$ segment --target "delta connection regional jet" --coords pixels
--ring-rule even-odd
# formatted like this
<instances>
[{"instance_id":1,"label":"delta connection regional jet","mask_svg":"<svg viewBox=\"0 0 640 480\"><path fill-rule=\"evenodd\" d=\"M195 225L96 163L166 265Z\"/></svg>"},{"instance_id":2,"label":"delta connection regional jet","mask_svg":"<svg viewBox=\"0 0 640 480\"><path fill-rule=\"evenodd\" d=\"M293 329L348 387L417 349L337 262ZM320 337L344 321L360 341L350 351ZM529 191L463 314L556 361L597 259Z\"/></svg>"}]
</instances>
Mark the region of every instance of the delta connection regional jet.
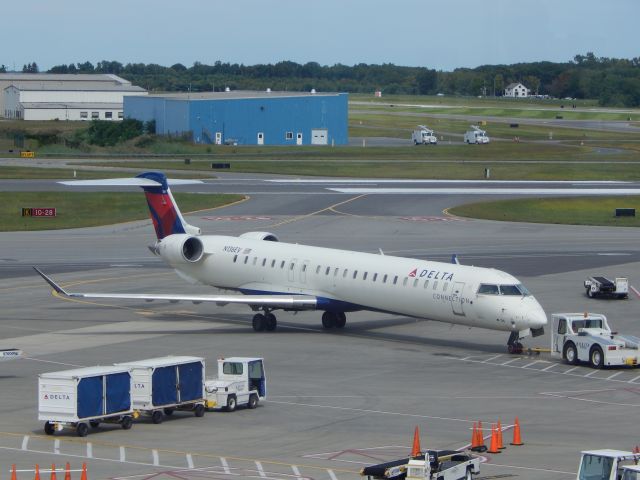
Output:
<instances>
[{"instance_id":1,"label":"delta connection regional jet","mask_svg":"<svg viewBox=\"0 0 640 480\"><path fill-rule=\"evenodd\" d=\"M391 256L279 242L277 236L268 232L248 232L237 237L201 234L200 229L186 223L168 186L202 182L194 180L168 180L161 172L145 172L134 178L60 182L67 185L84 186L139 186L144 189L158 241L150 249L176 270L179 276L192 283L199 283L234 292L235 294L211 295L69 293L36 268L39 274L60 294L67 297L204 302L213 302L219 305L246 304L255 312L252 323L254 331L274 331L277 325L275 310L293 311L322 310L322 325L324 329L345 328L347 312L374 311L501 331L510 332L508 346L511 353L522 351L521 338L541 335L547 322L545 313L540 305L519 280L507 273L493 269Z\"/></svg>"}]
</instances>

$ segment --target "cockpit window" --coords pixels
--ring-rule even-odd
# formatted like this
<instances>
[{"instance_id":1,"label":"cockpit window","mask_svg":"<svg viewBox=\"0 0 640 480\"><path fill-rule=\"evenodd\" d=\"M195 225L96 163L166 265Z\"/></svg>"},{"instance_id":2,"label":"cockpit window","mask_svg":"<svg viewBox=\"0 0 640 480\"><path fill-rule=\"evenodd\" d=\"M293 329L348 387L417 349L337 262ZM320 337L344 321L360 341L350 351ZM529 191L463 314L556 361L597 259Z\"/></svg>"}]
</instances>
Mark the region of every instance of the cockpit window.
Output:
<instances>
[{"instance_id":1,"label":"cockpit window","mask_svg":"<svg viewBox=\"0 0 640 480\"><path fill-rule=\"evenodd\" d=\"M478 290L478 294L488 294L497 295L499 294L499 290L497 285L487 284L481 284Z\"/></svg>"},{"instance_id":2,"label":"cockpit window","mask_svg":"<svg viewBox=\"0 0 640 480\"><path fill-rule=\"evenodd\" d=\"M520 285L500 285L500 294L503 295L524 296L531 295L528 291L523 285L519 284Z\"/></svg>"}]
</instances>

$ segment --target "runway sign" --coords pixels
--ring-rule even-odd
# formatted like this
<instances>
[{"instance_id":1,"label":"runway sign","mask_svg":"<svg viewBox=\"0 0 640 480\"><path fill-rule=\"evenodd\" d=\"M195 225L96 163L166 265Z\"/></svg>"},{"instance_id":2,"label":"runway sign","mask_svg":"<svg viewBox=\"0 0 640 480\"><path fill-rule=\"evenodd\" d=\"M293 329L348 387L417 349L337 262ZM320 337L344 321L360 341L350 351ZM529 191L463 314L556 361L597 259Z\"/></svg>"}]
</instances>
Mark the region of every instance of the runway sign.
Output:
<instances>
[{"instance_id":1,"label":"runway sign","mask_svg":"<svg viewBox=\"0 0 640 480\"><path fill-rule=\"evenodd\" d=\"M22 208L22 217L56 217L57 215L56 208Z\"/></svg>"}]
</instances>

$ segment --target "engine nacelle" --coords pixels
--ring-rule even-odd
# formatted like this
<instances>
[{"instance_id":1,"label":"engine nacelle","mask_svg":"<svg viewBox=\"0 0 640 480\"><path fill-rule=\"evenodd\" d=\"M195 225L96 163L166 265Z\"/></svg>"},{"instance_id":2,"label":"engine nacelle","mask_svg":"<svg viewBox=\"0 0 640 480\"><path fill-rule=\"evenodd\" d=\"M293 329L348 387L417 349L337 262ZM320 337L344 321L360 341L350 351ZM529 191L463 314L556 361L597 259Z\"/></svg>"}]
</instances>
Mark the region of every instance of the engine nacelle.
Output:
<instances>
[{"instance_id":1,"label":"engine nacelle","mask_svg":"<svg viewBox=\"0 0 640 480\"><path fill-rule=\"evenodd\" d=\"M278 237L274 234L269 232L259 232L247 232L240 235L239 238L243 238L255 240L260 240L277 242L279 241Z\"/></svg>"},{"instance_id":2,"label":"engine nacelle","mask_svg":"<svg viewBox=\"0 0 640 480\"><path fill-rule=\"evenodd\" d=\"M204 247L202 242L199 237L183 234L175 234L164 238L157 244L156 249L159 255L171 264L188 262L195 263L201 260L204 255Z\"/></svg>"}]
</instances>

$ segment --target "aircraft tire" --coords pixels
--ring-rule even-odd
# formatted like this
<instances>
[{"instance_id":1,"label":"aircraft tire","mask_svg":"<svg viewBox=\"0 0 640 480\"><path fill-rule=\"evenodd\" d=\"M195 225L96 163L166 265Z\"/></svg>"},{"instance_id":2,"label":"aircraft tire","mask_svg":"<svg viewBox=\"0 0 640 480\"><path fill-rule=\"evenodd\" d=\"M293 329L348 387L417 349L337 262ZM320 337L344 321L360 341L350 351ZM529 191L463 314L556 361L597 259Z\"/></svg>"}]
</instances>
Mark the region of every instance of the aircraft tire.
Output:
<instances>
[{"instance_id":1,"label":"aircraft tire","mask_svg":"<svg viewBox=\"0 0 640 480\"><path fill-rule=\"evenodd\" d=\"M336 316L333 312L325 311L322 316L322 325L324 329L331 329L335 327L336 325Z\"/></svg>"},{"instance_id":2,"label":"aircraft tire","mask_svg":"<svg viewBox=\"0 0 640 480\"><path fill-rule=\"evenodd\" d=\"M339 312L336 316L335 327L341 329L345 327L346 323L346 316L344 312Z\"/></svg>"},{"instance_id":3,"label":"aircraft tire","mask_svg":"<svg viewBox=\"0 0 640 480\"><path fill-rule=\"evenodd\" d=\"M265 318L265 329L268 331L272 331L276 330L277 326L277 320L276 316L272 313L269 313L264 316Z\"/></svg>"},{"instance_id":4,"label":"aircraft tire","mask_svg":"<svg viewBox=\"0 0 640 480\"><path fill-rule=\"evenodd\" d=\"M264 315L259 313L253 316L252 324L254 331L259 332L264 331L266 327L266 320Z\"/></svg>"}]
</instances>

